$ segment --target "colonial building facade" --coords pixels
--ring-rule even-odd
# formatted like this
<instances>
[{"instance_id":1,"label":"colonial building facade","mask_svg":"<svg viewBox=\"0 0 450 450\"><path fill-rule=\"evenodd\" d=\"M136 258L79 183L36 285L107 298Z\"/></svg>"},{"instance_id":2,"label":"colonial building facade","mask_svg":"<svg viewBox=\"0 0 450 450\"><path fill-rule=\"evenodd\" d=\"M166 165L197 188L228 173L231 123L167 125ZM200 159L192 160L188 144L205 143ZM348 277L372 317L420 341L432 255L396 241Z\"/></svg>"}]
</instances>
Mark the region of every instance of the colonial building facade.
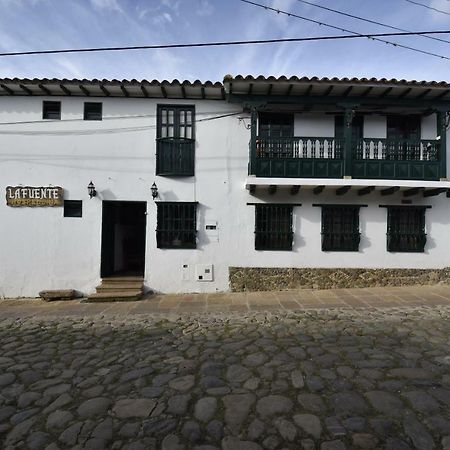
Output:
<instances>
[{"instance_id":1,"label":"colonial building facade","mask_svg":"<svg viewBox=\"0 0 450 450\"><path fill-rule=\"evenodd\" d=\"M447 113L450 109L450 84L399 80L291 78L225 76L223 83L108 80L0 79L0 181L6 200L0 206L0 297L35 296L43 289L73 289L91 295L101 280L122 276L142 278L146 288L161 292L211 292L229 290L230 268L387 269L441 269L450 266L450 225L447 144Z\"/></svg>"}]
</instances>

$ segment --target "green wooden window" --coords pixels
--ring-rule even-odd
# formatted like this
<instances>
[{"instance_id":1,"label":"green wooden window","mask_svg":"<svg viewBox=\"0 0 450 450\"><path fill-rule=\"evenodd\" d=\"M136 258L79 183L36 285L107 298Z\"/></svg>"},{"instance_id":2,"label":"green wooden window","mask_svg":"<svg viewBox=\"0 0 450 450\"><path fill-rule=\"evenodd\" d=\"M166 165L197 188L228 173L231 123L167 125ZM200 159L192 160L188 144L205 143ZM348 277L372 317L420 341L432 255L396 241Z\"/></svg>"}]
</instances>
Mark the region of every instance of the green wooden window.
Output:
<instances>
[{"instance_id":1,"label":"green wooden window","mask_svg":"<svg viewBox=\"0 0 450 450\"><path fill-rule=\"evenodd\" d=\"M157 238L157 248L175 248L192 249L196 248L196 215L197 203L183 202L157 202L157 228L156 232Z\"/></svg>"},{"instance_id":2,"label":"green wooden window","mask_svg":"<svg viewBox=\"0 0 450 450\"><path fill-rule=\"evenodd\" d=\"M292 250L293 233L292 226L292 205L280 205L267 204L263 205L255 205L255 250Z\"/></svg>"},{"instance_id":3,"label":"green wooden window","mask_svg":"<svg viewBox=\"0 0 450 450\"><path fill-rule=\"evenodd\" d=\"M390 252L424 252L424 248L426 243L425 222L425 207L417 206L388 206L387 231L387 250Z\"/></svg>"},{"instance_id":4,"label":"green wooden window","mask_svg":"<svg viewBox=\"0 0 450 450\"><path fill-rule=\"evenodd\" d=\"M416 115L387 115L387 139L414 140L420 140L421 134L421 120L420 116Z\"/></svg>"},{"instance_id":5,"label":"green wooden window","mask_svg":"<svg viewBox=\"0 0 450 450\"><path fill-rule=\"evenodd\" d=\"M290 137L294 136L294 118L293 114L269 113L259 113L259 136L267 138L268 137L278 138L283 137Z\"/></svg>"},{"instance_id":6,"label":"green wooden window","mask_svg":"<svg viewBox=\"0 0 450 450\"><path fill-rule=\"evenodd\" d=\"M359 206L351 205L322 205L322 251L358 251L360 239L359 224Z\"/></svg>"},{"instance_id":7,"label":"green wooden window","mask_svg":"<svg viewBox=\"0 0 450 450\"><path fill-rule=\"evenodd\" d=\"M102 120L102 103L100 102L85 102L84 105L84 120Z\"/></svg>"},{"instance_id":8,"label":"green wooden window","mask_svg":"<svg viewBox=\"0 0 450 450\"><path fill-rule=\"evenodd\" d=\"M194 176L195 150L195 107L192 105L158 105L157 110L157 138L156 171L156 175L189 176Z\"/></svg>"},{"instance_id":9,"label":"green wooden window","mask_svg":"<svg viewBox=\"0 0 450 450\"><path fill-rule=\"evenodd\" d=\"M59 101L43 101L43 119L61 120L61 102Z\"/></svg>"}]
</instances>

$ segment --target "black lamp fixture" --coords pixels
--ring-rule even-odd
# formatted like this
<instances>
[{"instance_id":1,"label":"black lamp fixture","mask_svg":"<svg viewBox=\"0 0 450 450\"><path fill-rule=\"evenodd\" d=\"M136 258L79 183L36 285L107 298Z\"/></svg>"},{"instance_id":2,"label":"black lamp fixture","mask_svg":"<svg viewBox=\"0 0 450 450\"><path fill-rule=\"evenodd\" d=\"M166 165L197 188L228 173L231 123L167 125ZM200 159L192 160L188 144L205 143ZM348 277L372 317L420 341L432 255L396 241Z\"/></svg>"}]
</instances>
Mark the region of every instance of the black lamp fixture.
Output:
<instances>
[{"instance_id":1,"label":"black lamp fixture","mask_svg":"<svg viewBox=\"0 0 450 450\"><path fill-rule=\"evenodd\" d=\"M154 182L151 187L152 198L154 199L158 197L158 188L155 182Z\"/></svg>"},{"instance_id":2,"label":"black lamp fixture","mask_svg":"<svg viewBox=\"0 0 450 450\"><path fill-rule=\"evenodd\" d=\"M97 190L96 192L95 186L91 180L87 187L88 189L88 193L90 198L95 197L97 194Z\"/></svg>"}]
</instances>

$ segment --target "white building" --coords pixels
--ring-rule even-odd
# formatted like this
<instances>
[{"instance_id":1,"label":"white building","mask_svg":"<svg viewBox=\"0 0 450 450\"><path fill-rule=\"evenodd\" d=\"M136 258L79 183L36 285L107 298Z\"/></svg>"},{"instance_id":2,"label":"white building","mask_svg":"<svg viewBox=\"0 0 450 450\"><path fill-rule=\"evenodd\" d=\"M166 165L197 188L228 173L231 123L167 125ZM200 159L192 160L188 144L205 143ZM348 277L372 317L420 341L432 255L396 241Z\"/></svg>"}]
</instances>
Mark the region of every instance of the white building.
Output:
<instances>
[{"instance_id":1,"label":"white building","mask_svg":"<svg viewBox=\"0 0 450 450\"><path fill-rule=\"evenodd\" d=\"M236 77L226 76L223 83L36 79L0 79L0 183L7 200L0 205L0 297L37 296L42 289L74 289L91 295L102 278L120 275L143 276L146 288L161 292L211 292L229 290L229 267L365 269L441 269L450 266L450 243L447 235L450 224L446 124L450 103L450 84L399 80ZM152 199L152 183L156 183L158 197Z\"/></svg>"}]
</instances>

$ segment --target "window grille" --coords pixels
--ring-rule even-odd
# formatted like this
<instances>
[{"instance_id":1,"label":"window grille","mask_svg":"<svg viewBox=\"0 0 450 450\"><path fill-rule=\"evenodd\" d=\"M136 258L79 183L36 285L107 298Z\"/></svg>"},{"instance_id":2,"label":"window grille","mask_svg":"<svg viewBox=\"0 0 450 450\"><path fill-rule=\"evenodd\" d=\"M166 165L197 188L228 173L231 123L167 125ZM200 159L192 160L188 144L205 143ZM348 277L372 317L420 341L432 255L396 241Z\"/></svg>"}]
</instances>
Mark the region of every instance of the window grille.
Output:
<instances>
[{"instance_id":1,"label":"window grille","mask_svg":"<svg viewBox=\"0 0 450 450\"><path fill-rule=\"evenodd\" d=\"M102 103L100 102L85 102L84 105L84 120L102 120Z\"/></svg>"},{"instance_id":2,"label":"window grille","mask_svg":"<svg viewBox=\"0 0 450 450\"><path fill-rule=\"evenodd\" d=\"M191 249L196 248L196 214L197 204L184 202L157 202L157 228L156 232L157 238L157 248L184 248Z\"/></svg>"},{"instance_id":3,"label":"window grille","mask_svg":"<svg viewBox=\"0 0 450 450\"><path fill-rule=\"evenodd\" d=\"M63 216L66 217L82 217L82 201L80 200L64 200L64 209Z\"/></svg>"},{"instance_id":4,"label":"window grille","mask_svg":"<svg viewBox=\"0 0 450 450\"><path fill-rule=\"evenodd\" d=\"M61 118L61 102L57 101L43 101L43 119L47 119L60 120Z\"/></svg>"},{"instance_id":5,"label":"window grille","mask_svg":"<svg viewBox=\"0 0 450 450\"><path fill-rule=\"evenodd\" d=\"M390 252L424 252L424 248L426 243L425 222L425 207L415 206L388 206L387 234L387 250Z\"/></svg>"},{"instance_id":6,"label":"window grille","mask_svg":"<svg viewBox=\"0 0 450 450\"><path fill-rule=\"evenodd\" d=\"M194 176L195 140L195 107L188 105L158 105L157 114L157 138L156 175L169 175L190 176Z\"/></svg>"},{"instance_id":7,"label":"window grille","mask_svg":"<svg viewBox=\"0 0 450 450\"><path fill-rule=\"evenodd\" d=\"M292 250L293 233L292 226L292 205L274 205L269 204L265 205L255 205L255 250Z\"/></svg>"},{"instance_id":8,"label":"window grille","mask_svg":"<svg viewBox=\"0 0 450 450\"><path fill-rule=\"evenodd\" d=\"M358 251L360 239L359 224L359 206L351 205L322 205L322 251Z\"/></svg>"}]
</instances>

